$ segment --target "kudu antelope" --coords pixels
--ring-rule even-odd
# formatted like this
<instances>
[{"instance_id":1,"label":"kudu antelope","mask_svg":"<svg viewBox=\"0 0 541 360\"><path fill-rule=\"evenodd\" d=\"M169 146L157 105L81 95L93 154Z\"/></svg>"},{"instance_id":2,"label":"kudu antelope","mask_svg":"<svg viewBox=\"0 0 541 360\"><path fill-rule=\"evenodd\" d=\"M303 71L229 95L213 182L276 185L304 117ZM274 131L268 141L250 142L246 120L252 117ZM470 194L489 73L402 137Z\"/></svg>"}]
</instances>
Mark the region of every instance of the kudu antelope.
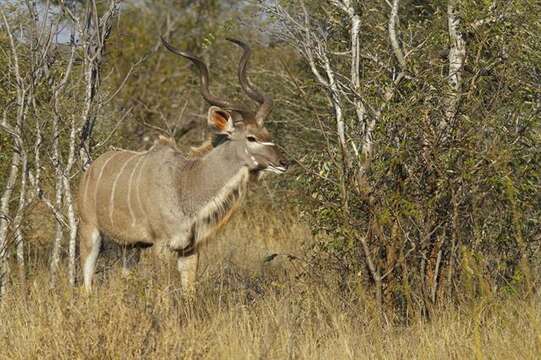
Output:
<instances>
[{"instance_id":1,"label":"kudu antelope","mask_svg":"<svg viewBox=\"0 0 541 360\"><path fill-rule=\"evenodd\" d=\"M101 236L106 235L122 246L144 245L154 247L159 254L165 250L177 253L177 265L181 275L182 288L189 290L194 290L198 259L198 245L225 224L245 194L248 181L259 176L262 171L281 173L287 171L288 163L272 141L270 134L264 126L264 121L272 110L272 99L257 89L248 78L246 72L251 49L240 40L228 39L243 49L243 54L239 62L238 75L241 86L248 96L259 103L259 108L255 113L244 107L219 98L211 94L208 87L208 70L203 61L194 55L175 49L162 38L163 43L168 50L189 60L198 68L200 80L200 91L205 100L211 105L208 111L208 126L212 134L212 150L200 158L188 159L167 141L162 139L146 152L137 152L122 150L108 151L95 160L85 173L80 184L78 202L80 217L80 256L85 288L90 289L101 242Z\"/></svg>"}]
</instances>

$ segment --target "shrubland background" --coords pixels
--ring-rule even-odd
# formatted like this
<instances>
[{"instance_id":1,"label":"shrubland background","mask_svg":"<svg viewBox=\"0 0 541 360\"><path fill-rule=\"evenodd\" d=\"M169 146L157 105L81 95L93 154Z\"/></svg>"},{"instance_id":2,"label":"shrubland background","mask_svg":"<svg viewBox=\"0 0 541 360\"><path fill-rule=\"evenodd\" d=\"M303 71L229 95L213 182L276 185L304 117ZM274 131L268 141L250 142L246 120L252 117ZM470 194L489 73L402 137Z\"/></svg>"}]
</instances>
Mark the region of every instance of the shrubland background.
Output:
<instances>
[{"instance_id":1,"label":"shrubland background","mask_svg":"<svg viewBox=\"0 0 541 360\"><path fill-rule=\"evenodd\" d=\"M5 358L64 357L138 358L536 358L541 353L541 312L539 294L541 232L541 5L535 1L125 1L112 12L110 2L71 2L64 12L58 2L51 2L49 22L42 21L48 2L2 2L0 106L3 109L0 129L0 356ZM198 93L197 75L188 62L165 51L159 41L160 33L178 47L203 56L211 71L211 90L227 98L250 102L243 96L235 74L241 51L223 38L238 37L253 46L250 73L253 83L274 96L275 105L267 126L294 164L288 174L253 184L246 204L217 238L204 246L198 293L194 299L183 298L174 266L159 264L146 255L133 274L123 278L117 265L120 251L109 243L101 262L97 290L88 297L71 285L74 281L76 219L71 192L75 193L80 173L89 153L93 159L111 146L147 149L161 132L173 136L184 151L206 139L205 117L207 106ZM61 20L59 37L42 36L47 33L33 19L40 18L42 24ZM88 29L76 32L70 44L70 10ZM93 33L99 23L101 37L84 36Z\"/></svg>"}]
</instances>

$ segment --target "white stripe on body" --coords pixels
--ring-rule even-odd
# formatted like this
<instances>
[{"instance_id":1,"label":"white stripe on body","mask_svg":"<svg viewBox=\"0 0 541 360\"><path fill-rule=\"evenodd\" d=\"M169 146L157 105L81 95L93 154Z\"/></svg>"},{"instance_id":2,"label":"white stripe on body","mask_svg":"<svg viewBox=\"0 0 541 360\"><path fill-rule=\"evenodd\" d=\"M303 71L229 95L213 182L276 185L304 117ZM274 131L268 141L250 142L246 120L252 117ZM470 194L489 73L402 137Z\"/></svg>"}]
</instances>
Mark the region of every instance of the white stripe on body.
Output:
<instances>
[{"instance_id":1,"label":"white stripe on body","mask_svg":"<svg viewBox=\"0 0 541 360\"><path fill-rule=\"evenodd\" d=\"M117 152L115 153L105 161L101 169L95 184L94 201L94 206L97 207L97 201L99 186L100 181L104 171L108 163L117 155L121 153L122 152Z\"/></svg>"},{"instance_id":2,"label":"white stripe on body","mask_svg":"<svg viewBox=\"0 0 541 360\"><path fill-rule=\"evenodd\" d=\"M136 218L132 206L131 194L134 177L135 173L136 173L139 166L144 158L144 156L141 156L138 160L130 176L128 183L128 196L127 194L128 199L127 200L128 204L128 208L132 222L132 226L134 226L136 222Z\"/></svg>"},{"instance_id":3,"label":"white stripe on body","mask_svg":"<svg viewBox=\"0 0 541 360\"><path fill-rule=\"evenodd\" d=\"M138 206L141 211L141 212L144 216L145 212L145 210L144 210L140 195L141 182L141 178L146 161L149 158L144 156L143 157L144 161L142 162L141 169L138 175L136 183L137 188L136 189L136 195Z\"/></svg>"},{"instance_id":4,"label":"white stripe on body","mask_svg":"<svg viewBox=\"0 0 541 360\"><path fill-rule=\"evenodd\" d=\"M113 215L114 211L114 199L116 188L116 186L123 172L131 160L132 160L137 157L137 153L133 154L132 154L130 159L126 160L124 164L121 168L113 182L110 198L109 207L109 216L111 224L112 225L114 225ZM128 200L128 205L129 203L129 198Z\"/></svg>"},{"instance_id":5,"label":"white stripe on body","mask_svg":"<svg viewBox=\"0 0 541 360\"><path fill-rule=\"evenodd\" d=\"M90 171L93 169L91 168L86 171L84 177L85 175L85 188L83 198L83 202L86 203L88 198L88 191L89 185Z\"/></svg>"}]
</instances>

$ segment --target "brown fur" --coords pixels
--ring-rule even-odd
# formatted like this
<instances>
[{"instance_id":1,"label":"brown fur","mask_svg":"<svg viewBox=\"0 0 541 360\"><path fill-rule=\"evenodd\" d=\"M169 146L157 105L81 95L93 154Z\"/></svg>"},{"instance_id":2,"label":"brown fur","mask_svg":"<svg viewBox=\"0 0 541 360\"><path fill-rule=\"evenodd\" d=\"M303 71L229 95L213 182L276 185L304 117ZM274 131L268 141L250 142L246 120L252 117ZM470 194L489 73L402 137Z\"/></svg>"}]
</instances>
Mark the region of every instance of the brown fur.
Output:
<instances>
[{"instance_id":1,"label":"brown fur","mask_svg":"<svg viewBox=\"0 0 541 360\"><path fill-rule=\"evenodd\" d=\"M210 152L213 148L213 147L212 143L210 139L208 139L200 145L195 147L191 147L190 152L190 157L194 158L201 157L202 157Z\"/></svg>"},{"instance_id":2,"label":"brown fur","mask_svg":"<svg viewBox=\"0 0 541 360\"><path fill-rule=\"evenodd\" d=\"M174 149L177 150L178 150L178 148L175 140L174 139L174 138L163 136L165 135L159 135L158 140L157 138L154 142L154 145L164 145L169 146Z\"/></svg>"}]
</instances>

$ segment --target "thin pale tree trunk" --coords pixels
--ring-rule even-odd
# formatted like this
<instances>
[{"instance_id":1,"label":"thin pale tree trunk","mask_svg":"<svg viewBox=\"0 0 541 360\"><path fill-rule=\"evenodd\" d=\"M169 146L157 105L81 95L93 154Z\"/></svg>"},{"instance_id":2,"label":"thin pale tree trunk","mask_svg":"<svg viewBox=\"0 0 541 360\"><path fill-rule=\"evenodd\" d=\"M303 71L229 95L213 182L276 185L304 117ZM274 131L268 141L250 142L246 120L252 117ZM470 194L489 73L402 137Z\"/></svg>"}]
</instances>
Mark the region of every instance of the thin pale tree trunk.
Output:
<instances>
[{"instance_id":1,"label":"thin pale tree trunk","mask_svg":"<svg viewBox=\"0 0 541 360\"><path fill-rule=\"evenodd\" d=\"M448 29L450 41L448 60L449 60L448 82L451 90L447 100L447 104L446 115L440 124L440 128L444 129L452 123L456 116L458 111L458 107L461 99L463 82L463 70L466 54L466 47L464 38L460 30L461 24L461 20L459 14L459 4L458 0L449 0L448 5Z\"/></svg>"},{"instance_id":2,"label":"thin pale tree trunk","mask_svg":"<svg viewBox=\"0 0 541 360\"><path fill-rule=\"evenodd\" d=\"M77 129L75 119L72 117L70 136L70 144L69 153L65 169L62 175L63 183L63 189L64 201L67 211L67 215L69 227L68 259L68 273L70 285L75 286L76 280L76 246L78 223L76 215L69 176L75 162L76 148L76 139Z\"/></svg>"},{"instance_id":3,"label":"thin pale tree trunk","mask_svg":"<svg viewBox=\"0 0 541 360\"><path fill-rule=\"evenodd\" d=\"M63 177L62 172L61 157L59 149L59 114L54 114L52 127L53 133L52 154L53 152L52 160L55 172L56 181L55 186L55 200L54 207L61 212L63 196ZM62 247L63 235L63 230L62 225L57 219L56 223L55 234L51 256L50 264L51 280L53 284L56 282L56 275L59 267L61 247ZM57 102L58 98L55 98L55 102Z\"/></svg>"},{"instance_id":4,"label":"thin pale tree trunk","mask_svg":"<svg viewBox=\"0 0 541 360\"><path fill-rule=\"evenodd\" d=\"M17 179L20 165L20 154L13 152L10 166L10 170L2 196L0 199L0 298L6 291L8 267L7 261L8 247L8 231L10 222L9 211L9 205Z\"/></svg>"},{"instance_id":5,"label":"thin pale tree trunk","mask_svg":"<svg viewBox=\"0 0 541 360\"><path fill-rule=\"evenodd\" d=\"M21 162L21 170L19 196L19 201L12 227L14 231L14 242L16 246L16 257L20 281L24 282L26 278L25 265L25 246L22 228L22 223L27 202L27 183L28 161L27 155L25 149L20 149L21 155L20 154Z\"/></svg>"},{"instance_id":6,"label":"thin pale tree trunk","mask_svg":"<svg viewBox=\"0 0 541 360\"><path fill-rule=\"evenodd\" d=\"M19 59L13 34L4 12L0 9L3 20L10 43L11 57L11 63L16 80L17 94L16 107L17 105L16 122L14 128L7 123L7 114L5 109L1 126L13 139L14 148L12 154L9 174L0 201L0 297L6 292L8 264L7 265L8 244L8 231L11 220L10 215L10 203L19 173L21 162L21 155L23 146L20 132L23 122L25 114L26 96L26 91L24 85L24 81L20 74L19 65Z\"/></svg>"},{"instance_id":7,"label":"thin pale tree trunk","mask_svg":"<svg viewBox=\"0 0 541 360\"><path fill-rule=\"evenodd\" d=\"M63 163L59 145L61 117L60 101L65 87L71 75L75 54L75 47L72 43L70 58L63 77L55 87L54 92L54 104L53 129L53 164L56 176L55 193L55 200L54 207L58 213L62 213L62 205L64 200L65 176L62 166ZM50 268L51 272L51 281L53 285L56 281L56 274L58 270L61 256L62 245L64 237L63 224L57 216L56 223L55 234L51 256ZM73 162L72 149L72 144L74 141L70 136L70 156L68 160ZM68 171L71 171L71 164Z\"/></svg>"}]
</instances>

